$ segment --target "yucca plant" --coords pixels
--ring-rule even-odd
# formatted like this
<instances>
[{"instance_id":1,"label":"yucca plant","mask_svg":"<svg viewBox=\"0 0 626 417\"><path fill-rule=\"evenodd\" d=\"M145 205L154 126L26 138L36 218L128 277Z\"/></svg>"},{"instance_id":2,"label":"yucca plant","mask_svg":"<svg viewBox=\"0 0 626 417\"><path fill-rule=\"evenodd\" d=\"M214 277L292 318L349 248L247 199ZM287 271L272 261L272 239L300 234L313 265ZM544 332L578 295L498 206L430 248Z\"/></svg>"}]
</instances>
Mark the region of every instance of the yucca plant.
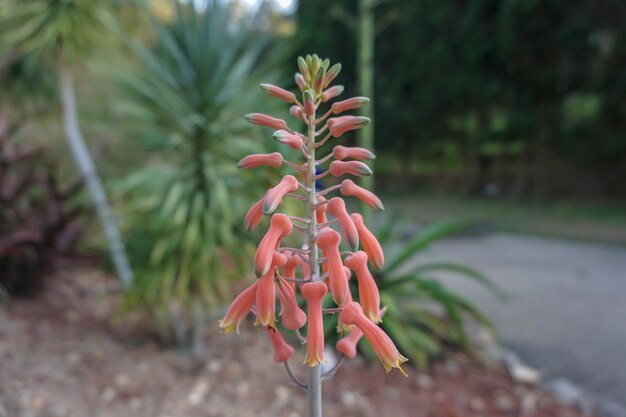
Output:
<instances>
[{"instance_id":1,"label":"yucca plant","mask_svg":"<svg viewBox=\"0 0 626 417\"><path fill-rule=\"evenodd\" d=\"M55 72L57 78L66 140L71 153L85 183L107 239L111 256L119 277L126 286L130 283L132 274L116 224L94 162L87 147L80 128L74 81L75 67L99 45L105 45L107 40L116 29L116 22L109 8L117 3L115 1L105 2L86 0L29 0L15 1L7 0L9 5L7 15L0 23L0 53L20 57L28 56L37 60L37 64Z\"/></svg>"},{"instance_id":2,"label":"yucca plant","mask_svg":"<svg viewBox=\"0 0 626 417\"><path fill-rule=\"evenodd\" d=\"M144 308L154 314L166 335L173 334L183 344L200 339L189 332L194 329L200 330L206 313L221 307L230 296L234 282L242 277L241 259L249 249L247 241L241 237L243 225L241 221L250 193L247 180L235 175L237 160L245 153L262 149L260 137L255 135L240 117L259 96L254 82L260 75L269 76L265 68L271 58L270 38L236 23L227 3L214 1L200 12L191 6L177 3L171 21L164 23L153 18L154 45L132 43L130 47L139 62L134 74L120 74L120 82L130 96L124 105L129 120L134 120L138 130L133 132L133 139L139 137L153 157L125 179L120 186L128 216L128 245L137 275L126 306Z\"/></svg>"},{"instance_id":3,"label":"yucca plant","mask_svg":"<svg viewBox=\"0 0 626 417\"><path fill-rule=\"evenodd\" d=\"M450 261L442 262L420 262L419 255L431 245L441 240L459 233L472 224L461 220L445 220L428 225L407 240L400 235L399 230L406 230L398 220L389 219L379 222L373 231L388 256L382 269L371 271L379 287L381 303L387 307L381 326L387 331L414 363L420 367L425 367L429 359L440 355L444 346L455 346L473 353L473 347L468 336L466 327L468 320L476 322L493 332L492 324L478 306L440 279L442 274L462 277L475 280L498 297L502 297L503 293L489 278L476 269ZM366 344L360 344L359 348L370 358L375 358ZM328 321L326 329L330 337L335 331L333 327L337 322Z\"/></svg>"}]
</instances>

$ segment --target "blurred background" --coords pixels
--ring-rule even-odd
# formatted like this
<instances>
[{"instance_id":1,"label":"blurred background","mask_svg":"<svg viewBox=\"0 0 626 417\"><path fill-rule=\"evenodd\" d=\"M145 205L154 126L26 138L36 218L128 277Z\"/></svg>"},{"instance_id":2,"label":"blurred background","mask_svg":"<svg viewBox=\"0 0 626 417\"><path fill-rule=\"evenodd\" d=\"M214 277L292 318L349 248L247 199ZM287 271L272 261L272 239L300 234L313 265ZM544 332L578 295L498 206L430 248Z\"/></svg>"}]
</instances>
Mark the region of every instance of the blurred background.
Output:
<instances>
[{"instance_id":1,"label":"blurred background","mask_svg":"<svg viewBox=\"0 0 626 417\"><path fill-rule=\"evenodd\" d=\"M0 0L0 416L305 416L305 397L273 360L266 336L247 322L238 336L221 335L215 325L235 295L251 281L251 260L262 231L246 232L243 220L247 211L287 170L239 171L236 162L249 153L284 151L267 130L247 124L242 115L258 111L288 120L291 127L301 128L285 107L259 90L259 82L275 83L295 92L296 57L313 53L343 65L336 82L346 87L342 97L368 96L372 102L360 113L375 121L340 144L375 149L374 177L362 181L383 199L386 209L382 214L363 213L388 254L385 269L375 273L388 312L382 325L410 360L409 378L385 373L365 343L358 345L363 356L344 365L325 385L325 409L328 416L626 416L626 132L626 4L619 0L347 0L104 0ZM297 376L307 371L294 360ZM327 342L335 341L330 322Z\"/></svg>"}]
</instances>

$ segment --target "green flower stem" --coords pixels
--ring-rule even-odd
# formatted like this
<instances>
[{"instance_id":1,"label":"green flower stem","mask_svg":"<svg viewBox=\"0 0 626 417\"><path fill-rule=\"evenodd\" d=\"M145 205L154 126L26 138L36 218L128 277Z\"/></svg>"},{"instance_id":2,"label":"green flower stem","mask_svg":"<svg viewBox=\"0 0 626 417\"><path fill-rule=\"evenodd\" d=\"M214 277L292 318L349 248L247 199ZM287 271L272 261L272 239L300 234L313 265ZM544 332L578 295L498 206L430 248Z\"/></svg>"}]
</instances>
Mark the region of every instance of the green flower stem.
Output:
<instances>
[{"instance_id":1,"label":"green flower stem","mask_svg":"<svg viewBox=\"0 0 626 417\"><path fill-rule=\"evenodd\" d=\"M311 281L320 281L320 268L318 262L318 250L317 245L314 239L317 232L317 223L315 205L316 205L315 172L316 167L315 154L315 113L308 117L308 132L306 144L307 156L307 161L306 184L309 188L307 193L308 201L307 207L308 229L307 235L309 250L309 261L311 276ZM322 417L321 384L321 366L319 365L309 369L308 378L308 417Z\"/></svg>"}]
</instances>

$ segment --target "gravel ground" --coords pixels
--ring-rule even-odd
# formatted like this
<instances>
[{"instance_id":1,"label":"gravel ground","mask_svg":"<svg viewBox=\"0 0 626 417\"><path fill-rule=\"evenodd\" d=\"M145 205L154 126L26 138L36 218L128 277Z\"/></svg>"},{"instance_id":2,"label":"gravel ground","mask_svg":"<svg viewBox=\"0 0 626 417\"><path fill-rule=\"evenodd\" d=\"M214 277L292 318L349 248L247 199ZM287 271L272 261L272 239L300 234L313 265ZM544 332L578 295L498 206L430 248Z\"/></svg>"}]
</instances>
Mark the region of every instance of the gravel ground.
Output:
<instances>
[{"instance_id":1,"label":"gravel ground","mask_svg":"<svg viewBox=\"0 0 626 417\"><path fill-rule=\"evenodd\" d=\"M207 333L208 354L202 361L174 350L161 348L135 317L116 319L114 314L118 299L110 290L116 286L114 281L88 268L68 268L52 277L45 292L32 300L14 300L0 307L0 417L202 417L206 416L245 417L305 416L305 396L303 391L292 384L281 366L272 362L269 342L264 334L247 323L239 336L219 335L213 326ZM372 416L451 417L498 416L551 417L579 417L589 415L575 408L563 405L539 388L513 382L501 366L486 367L460 353L450 353L422 373L408 368L409 378L404 378L398 372L386 374L379 364L366 364L358 359L346 363L324 386L324 404L326 417ZM303 379L305 370L294 361L296 371Z\"/></svg>"}]
</instances>

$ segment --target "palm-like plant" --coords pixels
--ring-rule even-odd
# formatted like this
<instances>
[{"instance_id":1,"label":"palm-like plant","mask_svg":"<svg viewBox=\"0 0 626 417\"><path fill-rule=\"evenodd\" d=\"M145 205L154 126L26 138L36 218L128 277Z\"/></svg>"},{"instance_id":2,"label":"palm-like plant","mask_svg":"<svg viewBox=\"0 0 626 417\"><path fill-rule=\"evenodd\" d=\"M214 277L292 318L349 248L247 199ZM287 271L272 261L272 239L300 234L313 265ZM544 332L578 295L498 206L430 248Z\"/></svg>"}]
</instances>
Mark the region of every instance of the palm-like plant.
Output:
<instances>
[{"instance_id":1,"label":"palm-like plant","mask_svg":"<svg viewBox=\"0 0 626 417\"><path fill-rule=\"evenodd\" d=\"M85 143L79 124L74 85L74 65L97 45L101 45L108 34L115 30L115 20L108 8L113 2L102 2L87 0L37 0L9 1L11 13L0 23L0 51L18 56L30 56L38 60L39 65L50 63L55 66L61 103L63 110L63 122L66 139L72 155L84 180L108 241L111 255L119 277L126 286L130 283L132 275L121 239L93 160Z\"/></svg>"},{"instance_id":2,"label":"palm-like plant","mask_svg":"<svg viewBox=\"0 0 626 417\"><path fill-rule=\"evenodd\" d=\"M133 42L131 49L140 61L136 74L120 74L121 81L130 98L124 107L131 119L140 122L138 134L145 139L155 158L126 179L121 188L126 197L129 220L129 248L137 274L128 304L147 308L161 318L160 324L170 324L179 342L189 342L188 327L180 325L193 323L199 329L205 311L219 307L232 296L232 281L242 277L239 259L246 254L247 245L237 234L247 205L245 181L235 174L236 161L246 153L259 150L261 140L252 141L248 125L241 121L241 114L249 110L261 94L255 84L260 76L267 77L269 38L234 23L229 6L215 0L201 12L188 5L178 4L172 21L164 24L154 19L155 43L150 48Z\"/></svg>"}]
</instances>

